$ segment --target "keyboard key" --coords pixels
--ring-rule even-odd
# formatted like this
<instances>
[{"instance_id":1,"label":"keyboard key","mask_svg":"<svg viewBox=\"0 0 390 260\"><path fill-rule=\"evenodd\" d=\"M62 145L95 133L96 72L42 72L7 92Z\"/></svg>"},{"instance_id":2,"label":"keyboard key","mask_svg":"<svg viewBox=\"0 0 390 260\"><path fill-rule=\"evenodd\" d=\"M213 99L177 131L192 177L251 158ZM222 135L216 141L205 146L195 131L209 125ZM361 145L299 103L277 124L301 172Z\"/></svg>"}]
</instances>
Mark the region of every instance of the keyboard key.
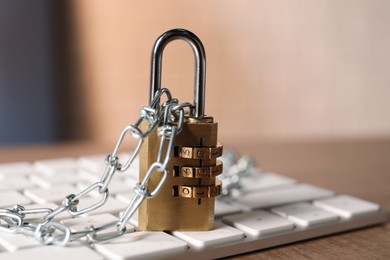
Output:
<instances>
[{"instance_id":1,"label":"keyboard key","mask_svg":"<svg viewBox=\"0 0 390 260\"><path fill-rule=\"evenodd\" d=\"M19 234L15 234L3 232L1 232L0 237L0 246L4 247L7 251L11 251L11 252L22 249L30 247L39 246L41 246L40 242L31 237L26 236ZM0 258L3 259L2 255L1 254Z\"/></svg>"},{"instance_id":2,"label":"keyboard key","mask_svg":"<svg viewBox=\"0 0 390 260\"><path fill-rule=\"evenodd\" d=\"M84 246L73 246L69 247L53 246L39 246L18 251L14 252L5 253L1 253L1 260L21 260L32 259L49 260L53 259L60 260L79 259L88 260L97 260L104 259L103 257L89 248Z\"/></svg>"},{"instance_id":3,"label":"keyboard key","mask_svg":"<svg viewBox=\"0 0 390 260\"><path fill-rule=\"evenodd\" d=\"M224 200L219 199L215 200L215 217L218 218L227 215L241 212L241 208L233 202L231 202Z\"/></svg>"},{"instance_id":4,"label":"keyboard key","mask_svg":"<svg viewBox=\"0 0 390 260\"><path fill-rule=\"evenodd\" d=\"M26 188L35 186L34 185L34 184L28 180L29 179L23 176L18 175L14 177L6 177L1 179L0 182L0 191L13 190L21 191Z\"/></svg>"},{"instance_id":5,"label":"keyboard key","mask_svg":"<svg viewBox=\"0 0 390 260\"><path fill-rule=\"evenodd\" d=\"M26 162L17 162L13 163L10 163L0 164L0 174L1 178L7 177L25 176L29 174L33 171L32 165L30 163Z\"/></svg>"},{"instance_id":6,"label":"keyboard key","mask_svg":"<svg viewBox=\"0 0 390 260\"><path fill-rule=\"evenodd\" d=\"M47 175L40 173L36 173L30 176L30 179L32 183L34 183L39 186L45 188L50 188L50 187L59 185L67 183L76 183L80 181L79 177L77 173L73 171L68 171L64 172L58 173L54 175Z\"/></svg>"},{"instance_id":7,"label":"keyboard key","mask_svg":"<svg viewBox=\"0 0 390 260\"><path fill-rule=\"evenodd\" d=\"M319 200L314 201L314 205L323 209L329 211L333 212L345 218L349 218L364 214L372 213L379 210L379 205L360 199L356 198L346 195L341 195L325 199Z\"/></svg>"},{"instance_id":8,"label":"keyboard key","mask_svg":"<svg viewBox=\"0 0 390 260\"><path fill-rule=\"evenodd\" d=\"M243 193L251 192L253 191L276 187L286 185L292 184L296 181L295 180L275 173L259 173L255 172L248 176L249 177L242 178L241 183L242 190L240 191Z\"/></svg>"},{"instance_id":9,"label":"keyboard key","mask_svg":"<svg viewBox=\"0 0 390 260\"><path fill-rule=\"evenodd\" d=\"M54 174L59 171L73 171L77 170L78 165L77 164L77 160L73 158L60 158L56 159L52 159L36 161L33 165L34 170L50 175Z\"/></svg>"},{"instance_id":10,"label":"keyboard key","mask_svg":"<svg viewBox=\"0 0 390 260\"><path fill-rule=\"evenodd\" d=\"M258 211L249 212L223 217L222 221L227 224L235 227L243 231L247 234L251 236L257 237L268 234L276 233L278 232L292 230L295 226L293 222L289 220L267 212L262 210L256 210Z\"/></svg>"},{"instance_id":11,"label":"keyboard key","mask_svg":"<svg viewBox=\"0 0 390 260\"><path fill-rule=\"evenodd\" d=\"M139 259L160 259L175 253L183 252L187 250L187 243L175 237L162 232L137 232L133 233L128 233L108 244L96 244L95 249L109 259L130 259L134 258Z\"/></svg>"},{"instance_id":12,"label":"keyboard key","mask_svg":"<svg viewBox=\"0 0 390 260\"><path fill-rule=\"evenodd\" d=\"M336 221L338 220L338 215L328 211L323 210L319 208L315 207L309 203L298 203L274 208L271 211L281 216L286 217L295 223L302 226L310 226L315 225L321 223Z\"/></svg>"},{"instance_id":13,"label":"keyboard key","mask_svg":"<svg viewBox=\"0 0 390 260\"><path fill-rule=\"evenodd\" d=\"M13 191L6 191L0 192L0 208L11 208L16 204L23 205L30 204L31 202L31 200L24 196L20 193L16 191L12 190Z\"/></svg>"},{"instance_id":14,"label":"keyboard key","mask_svg":"<svg viewBox=\"0 0 390 260\"><path fill-rule=\"evenodd\" d=\"M24 191L24 194L32 200L36 202L37 203L45 203L49 202L60 203L70 194L76 194L78 191L73 185L69 184L65 184L61 185L53 186L49 189L41 188L29 188Z\"/></svg>"},{"instance_id":15,"label":"keyboard key","mask_svg":"<svg viewBox=\"0 0 390 260\"><path fill-rule=\"evenodd\" d=\"M225 243L244 239L244 233L237 229L230 226L224 224L219 221L217 221L213 230L207 231L190 232L180 231L175 231L171 234L185 241L192 246L196 248L203 248L218 245Z\"/></svg>"},{"instance_id":16,"label":"keyboard key","mask_svg":"<svg viewBox=\"0 0 390 260\"><path fill-rule=\"evenodd\" d=\"M85 170L92 172L99 172L103 173L106 167L105 160L105 159L107 155L105 155L101 154L103 155L98 155L84 156L77 159L77 163L79 167Z\"/></svg>"},{"instance_id":17,"label":"keyboard key","mask_svg":"<svg viewBox=\"0 0 390 260\"><path fill-rule=\"evenodd\" d=\"M305 201L309 201L313 200L328 197L335 193L334 192L326 189L321 188L307 184L295 184L297 185L292 185L280 187L270 190L266 190L253 192L239 197L236 200L237 203L245 206L252 210L255 209L270 207L284 204L300 202Z\"/></svg>"}]
</instances>

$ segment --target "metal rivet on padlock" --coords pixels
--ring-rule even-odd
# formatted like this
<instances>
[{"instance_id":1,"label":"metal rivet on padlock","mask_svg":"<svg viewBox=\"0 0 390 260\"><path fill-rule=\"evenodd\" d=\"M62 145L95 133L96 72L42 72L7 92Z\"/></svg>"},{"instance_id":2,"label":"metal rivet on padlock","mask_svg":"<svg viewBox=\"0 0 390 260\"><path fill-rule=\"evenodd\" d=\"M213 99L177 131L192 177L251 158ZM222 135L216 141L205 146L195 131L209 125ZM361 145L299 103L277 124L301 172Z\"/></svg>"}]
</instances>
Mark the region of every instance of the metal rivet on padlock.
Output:
<instances>
[{"instance_id":1,"label":"metal rivet on padlock","mask_svg":"<svg viewBox=\"0 0 390 260\"><path fill-rule=\"evenodd\" d=\"M222 146L217 143L217 125L210 116L205 116L205 53L203 45L197 36L187 30L176 29L167 32L159 37L154 44L152 55L151 70L150 101L154 99L156 92L161 89L162 56L164 48L171 42L178 39L186 41L191 46L195 56L195 80L193 108L186 117L181 131L176 137L174 144L174 153L168 165L169 175L163 187L157 196L144 202L139 209L139 230L210 230L214 224L214 209L215 197L221 193L221 182L215 178L222 172L222 163L216 158L222 155ZM159 138L158 134L150 135L146 139L140 154L140 179L144 178L144 173L155 160ZM150 180L151 186L159 181L159 176L153 176Z\"/></svg>"}]
</instances>

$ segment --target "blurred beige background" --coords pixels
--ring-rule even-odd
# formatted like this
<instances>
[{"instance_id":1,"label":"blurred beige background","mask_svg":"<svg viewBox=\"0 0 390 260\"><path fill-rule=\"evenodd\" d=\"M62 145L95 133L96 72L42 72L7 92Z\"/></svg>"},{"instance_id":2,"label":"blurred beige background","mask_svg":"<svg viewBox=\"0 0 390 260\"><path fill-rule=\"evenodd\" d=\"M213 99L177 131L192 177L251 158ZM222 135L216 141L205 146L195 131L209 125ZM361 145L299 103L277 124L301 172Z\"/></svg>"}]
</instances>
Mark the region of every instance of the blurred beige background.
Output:
<instances>
[{"instance_id":1,"label":"blurred beige background","mask_svg":"<svg viewBox=\"0 0 390 260\"><path fill-rule=\"evenodd\" d=\"M349 0L235 1L127 1L123 0L107 1L73 1L74 24L76 31L76 51L79 57L78 69L81 86L74 94L74 112L78 114L78 130L95 141L114 142L125 124L135 123L140 107L147 105L149 94L150 58L152 45L158 36L171 28L185 28L197 34L205 46L207 58L206 113L213 116L219 124L219 139L225 143L235 140L249 141L264 140L332 139L386 137L390 136L390 121L388 116L390 109L390 1ZM170 44L164 52L162 85L169 88L181 101L192 101L193 85L193 55L190 47L183 42L177 41Z\"/></svg>"}]
</instances>

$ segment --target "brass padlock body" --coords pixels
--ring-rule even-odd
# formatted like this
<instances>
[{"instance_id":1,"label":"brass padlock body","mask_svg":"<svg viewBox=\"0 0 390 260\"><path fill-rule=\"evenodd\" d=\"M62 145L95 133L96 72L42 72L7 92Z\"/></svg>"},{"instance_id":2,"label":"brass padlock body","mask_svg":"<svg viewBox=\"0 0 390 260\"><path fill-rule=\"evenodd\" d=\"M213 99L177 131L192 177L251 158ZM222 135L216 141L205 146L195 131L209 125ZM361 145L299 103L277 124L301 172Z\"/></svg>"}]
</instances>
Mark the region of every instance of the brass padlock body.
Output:
<instances>
[{"instance_id":1,"label":"brass padlock body","mask_svg":"<svg viewBox=\"0 0 390 260\"><path fill-rule=\"evenodd\" d=\"M204 120L196 120L196 122L192 122L188 118L183 125L182 131L176 136L175 145L175 151L168 166L169 172L169 176L162 189L156 197L147 200L139 207L139 230L177 230L194 231L209 230L213 228L214 222L214 208L215 200L214 196L207 196L201 192L215 192L216 182L215 176L203 178L177 176L177 166L199 167L212 166L217 166L217 155L209 157L212 159L198 159L180 158L179 153L180 147L208 147L212 148L217 147L217 136L218 124L212 121L211 117L205 117ZM159 144L159 138L156 133L152 133L145 141L140 153L140 179L142 179L150 165L156 161ZM197 198L195 193L188 197L175 195L177 187L182 188L181 192L185 192L186 186L190 187L194 187L190 192L200 192ZM153 190L159 182L162 177L155 173L148 182L149 189Z\"/></svg>"}]
</instances>

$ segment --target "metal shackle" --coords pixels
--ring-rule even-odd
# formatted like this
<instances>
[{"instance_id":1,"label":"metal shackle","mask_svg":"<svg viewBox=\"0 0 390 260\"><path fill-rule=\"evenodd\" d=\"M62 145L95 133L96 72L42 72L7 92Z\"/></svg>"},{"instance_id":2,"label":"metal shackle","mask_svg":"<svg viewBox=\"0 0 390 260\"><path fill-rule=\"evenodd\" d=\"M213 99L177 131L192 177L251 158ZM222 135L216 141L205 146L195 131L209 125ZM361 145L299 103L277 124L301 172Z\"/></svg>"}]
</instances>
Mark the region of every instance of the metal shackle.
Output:
<instances>
[{"instance_id":1,"label":"metal shackle","mask_svg":"<svg viewBox=\"0 0 390 260\"><path fill-rule=\"evenodd\" d=\"M194 101L193 105L195 106L194 117L201 118L204 116L205 104L205 88L206 60L204 46L198 37L190 31L183 29L173 29L161 35L155 42L152 50L151 65L150 97L150 101L152 100L155 94L161 87L162 57L164 48L171 42L178 39L183 40L191 46L195 56L195 71L194 94Z\"/></svg>"}]
</instances>

